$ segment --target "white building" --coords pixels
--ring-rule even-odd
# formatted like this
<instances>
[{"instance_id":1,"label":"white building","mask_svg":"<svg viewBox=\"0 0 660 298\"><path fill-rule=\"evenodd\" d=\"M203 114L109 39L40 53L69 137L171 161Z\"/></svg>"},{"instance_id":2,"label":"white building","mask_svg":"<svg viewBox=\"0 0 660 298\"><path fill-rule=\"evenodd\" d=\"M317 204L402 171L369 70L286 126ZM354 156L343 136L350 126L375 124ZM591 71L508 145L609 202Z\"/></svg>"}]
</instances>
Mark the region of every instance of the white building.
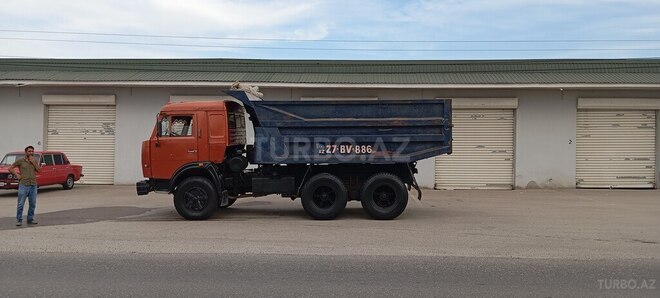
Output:
<instances>
[{"instance_id":1,"label":"white building","mask_svg":"<svg viewBox=\"0 0 660 298\"><path fill-rule=\"evenodd\" d=\"M604 60L426 61L349 61L180 59L94 60L19 59L0 59L0 116L5 126L0 131L0 152L19 150L30 144L39 149L63 150L69 154L72 161L85 167L84 183L131 184L141 179L140 145L150 134L160 107L168 101L222 99L224 90L236 81L260 87L265 99L289 100L375 99L379 100L453 98L454 120L454 155L420 161L418 180L423 187L449 189L573 188L655 188L658 181L658 144L657 115L660 108L660 59Z\"/></svg>"}]
</instances>

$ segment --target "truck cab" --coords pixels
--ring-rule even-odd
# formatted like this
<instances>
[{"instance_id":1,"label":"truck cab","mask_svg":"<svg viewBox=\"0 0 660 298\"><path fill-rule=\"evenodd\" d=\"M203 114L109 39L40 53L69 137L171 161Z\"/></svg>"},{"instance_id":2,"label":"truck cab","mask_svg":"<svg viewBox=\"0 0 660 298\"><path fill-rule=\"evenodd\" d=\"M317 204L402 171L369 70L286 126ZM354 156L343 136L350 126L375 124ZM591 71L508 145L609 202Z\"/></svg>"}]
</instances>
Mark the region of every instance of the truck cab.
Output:
<instances>
[{"instance_id":1,"label":"truck cab","mask_svg":"<svg viewBox=\"0 0 660 298\"><path fill-rule=\"evenodd\" d=\"M158 121L149 140L143 142L142 147L143 176L155 179L170 179L175 172L180 168L187 165L197 165L199 161L210 162L216 164L220 164L224 162L227 150L235 150L244 148L246 141L244 111L239 104L227 101L217 102L195 102L171 103L164 106L158 116Z\"/></svg>"}]
</instances>

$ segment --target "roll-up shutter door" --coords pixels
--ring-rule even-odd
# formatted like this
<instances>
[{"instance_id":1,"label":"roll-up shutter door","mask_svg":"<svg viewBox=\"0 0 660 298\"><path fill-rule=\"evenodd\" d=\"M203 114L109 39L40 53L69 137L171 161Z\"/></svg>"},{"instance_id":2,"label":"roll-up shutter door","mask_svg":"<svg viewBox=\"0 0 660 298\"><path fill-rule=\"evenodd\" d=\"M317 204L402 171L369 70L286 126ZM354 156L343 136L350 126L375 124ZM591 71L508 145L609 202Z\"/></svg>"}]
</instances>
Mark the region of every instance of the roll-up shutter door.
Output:
<instances>
[{"instance_id":1,"label":"roll-up shutter door","mask_svg":"<svg viewBox=\"0 0 660 298\"><path fill-rule=\"evenodd\" d=\"M115 146L115 132L116 110L114 105L48 105L48 114L47 150L63 151L69 158L72 164L82 164L84 177L79 182L87 184L113 184L114 180Z\"/></svg>"},{"instance_id":2,"label":"roll-up shutter door","mask_svg":"<svg viewBox=\"0 0 660 298\"><path fill-rule=\"evenodd\" d=\"M513 183L514 135L514 109L454 109L453 114L453 153L449 155L443 155L436 158L436 189L512 189Z\"/></svg>"},{"instance_id":3,"label":"roll-up shutter door","mask_svg":"<svg viewBox=\"0 0 660 298\"><path fill-rule=\"evenodd\" d=\"M656 142L656 112L652 110L593 110L583 109L578 111L577 117L576 160L576 187L581 188L655 188Z\"/></svg>"}]
</instances>

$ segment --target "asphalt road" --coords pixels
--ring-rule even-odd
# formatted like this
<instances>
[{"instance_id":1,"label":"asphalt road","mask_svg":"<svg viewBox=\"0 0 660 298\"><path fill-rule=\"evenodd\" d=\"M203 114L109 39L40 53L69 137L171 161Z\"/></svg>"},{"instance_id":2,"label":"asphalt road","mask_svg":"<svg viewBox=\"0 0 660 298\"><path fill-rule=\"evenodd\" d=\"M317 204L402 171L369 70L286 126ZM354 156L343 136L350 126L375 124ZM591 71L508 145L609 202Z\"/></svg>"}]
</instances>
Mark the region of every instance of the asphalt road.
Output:
<instances>
[{"instance_id":1,"label":"asphalt road","mask_svg":"<svg viewBox=\"0 0 660 298\"><path fill-rule=\"evenodd\" d=\"M495 191L426 191L423 201L411 200L406 211L394 221L370 220L357 202L350 202L346 211L335 221L315 221L306 216L299 202L273 196L242 199L229 209L220 211L207 221L184 221L173 209L171 196L160 194L136 197L132 186L104 187L81 185L70 191L63 191L56 187L40 189L37 211L38 226L14 227L16 191L0 192L0 297L141 296L371 296L435 297L439 296L574 297L659 297L660 267L660 191L556 190Z\"/></svg>"},{"instance_id":2,"label":"asphalt road","mask_svg":"<svg viewBox=\"0 0 660 298\"><path fill-rule=\"evenodd\" d=\"M325 297L334 296L357 297L448 297L471 296L506 297L620 297L626 296L658 297L660 291L651 277L660 277L660 261L632 260L623 262L612 260L587 261L546 259L377 256L319 256L215 254L194 254L190 255L170 254L141 255L129 254L66 254L2 253L0 289L5 297L86 297L97 296L220 297L238 296L261 297ZM626 281L626 289L620 285L615 288L613 284L614 279Z\"/></svg>"}]
</instances>

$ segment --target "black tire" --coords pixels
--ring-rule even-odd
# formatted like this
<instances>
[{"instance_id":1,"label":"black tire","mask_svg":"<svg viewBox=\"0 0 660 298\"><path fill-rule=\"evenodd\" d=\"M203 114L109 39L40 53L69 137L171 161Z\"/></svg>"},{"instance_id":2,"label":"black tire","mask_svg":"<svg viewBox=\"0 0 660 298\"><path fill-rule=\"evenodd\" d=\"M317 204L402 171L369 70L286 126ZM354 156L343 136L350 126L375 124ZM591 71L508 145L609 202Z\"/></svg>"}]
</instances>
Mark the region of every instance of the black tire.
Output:
<instances>
[{"instance_id":1,"label":"black tire","mask_svg":"<svg viewBox=\"0 0 660 298\"><path fill-rule=\"evenodd\" d=\"M231 206L236 202L237 198L233 198L229 197L228 200L228 205L219 207L222 209L223 209L227 208Z\"/></svg>"},{"instance_id":2,"label":"black tire","mask_svg":"<svg viewBox=\"0 0 660 298\"><path fill-rule=\"evenodd\" d=\"M408 192L404 184L400 178L390 173L379 173L372 176L364 183L360 196L362 207L373 219L384 220L390 220L399 216L406 208L408 200Z\"/></svg>"},{"instance_id":3,"label":"black tire","mask_svg":"<svg viewBox=\"0 0 660 298\"><path fill-rule=\"evenodd\" d=\"M75 180L73 175L69 175L67 178L67 179L63 185L62 183L62 185L65 190L69 190L73 188L75 183Z\"/></svg>"},{"instance_id":4,"label":"black tire","mask_svg":"<svg viewBox=\"0 0 660 298\"><path fill-rule=\"evenodd\" d=\"M190 220L203 220L208 218L216 212L218 208L218 198L217 193L213 185L208 179L201 177L190 177L181 182L175 192L174 199L174 204L177 211L183 218Z\"/></svg>"},{"instance_id":5,"label":"black tire","mask_svg":"<svg viewBox=\"0 0 660 298\"><path fill-rule=\"evenodd\" d=\"M331 174L325 173L321 173L312 177L304 184L301 195L302 206L308 215L315 219L324 220L328 220L336 218L345 208L347 203L348 195L347 189L341 180L337 177Z\"/></svg>"}]
</instances>

